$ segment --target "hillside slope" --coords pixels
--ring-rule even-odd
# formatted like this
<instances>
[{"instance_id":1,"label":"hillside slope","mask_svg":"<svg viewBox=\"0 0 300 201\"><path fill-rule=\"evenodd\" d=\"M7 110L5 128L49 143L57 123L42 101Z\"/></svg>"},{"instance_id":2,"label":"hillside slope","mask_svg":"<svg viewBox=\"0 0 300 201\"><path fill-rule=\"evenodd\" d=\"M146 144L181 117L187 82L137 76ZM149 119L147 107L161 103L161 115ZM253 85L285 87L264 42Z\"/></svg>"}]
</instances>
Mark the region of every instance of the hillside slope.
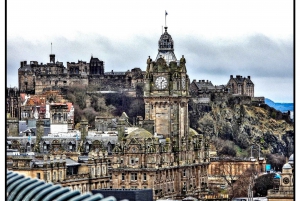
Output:
<instances>
[{"instance_id":1,"label":"hillside slope","mask_svg":"<svg viewBox=\"0 0 300 201\"><path fill-rule=\"evenodd\" d=\"M289 120L288 114L283 114L265 104L258 105L250 104L242 104L235 100L232 99L227 101L211 103L209 107L203 107L199 109L191 108L190 115L191 127L203 134L208 135L212 138L218 137L224 140L229 140L242 150L249 150L252 144L260 145L263 154L274 153L281 153L288 156L294 152L294 126ZM215 145L217 149L221 149L220 145Z\"/></svg>"}]
</instances>

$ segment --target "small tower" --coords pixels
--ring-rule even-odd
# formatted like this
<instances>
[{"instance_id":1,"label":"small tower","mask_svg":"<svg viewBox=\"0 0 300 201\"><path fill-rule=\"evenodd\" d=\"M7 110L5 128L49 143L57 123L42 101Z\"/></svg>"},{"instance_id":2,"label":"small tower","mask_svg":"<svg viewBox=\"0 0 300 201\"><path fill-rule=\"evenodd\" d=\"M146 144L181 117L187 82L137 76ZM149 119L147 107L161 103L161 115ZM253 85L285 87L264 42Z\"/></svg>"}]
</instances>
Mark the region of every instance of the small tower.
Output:
<instances>
[{"instance_id":1,"label":"small tower","mask_svg":"<svg viewBox=\"0 0 300 201\"><path fill-rule=\"evenodd\" d=\"M54 65L55 61L55 54L50 54L50 63L53 63Z\"/></svg>"},{"instance_id":2,"label":"small tower","mask_svg":"<svg viewBox=\"0 0 300 201\"><path fill-rule=\"evenodd\" d=\"M87 122L86 118L83 117L80 123L81 136L81 140L85 141L83 140L85 140L88 133L88 120Z\"/></svg>"}]
</instances>

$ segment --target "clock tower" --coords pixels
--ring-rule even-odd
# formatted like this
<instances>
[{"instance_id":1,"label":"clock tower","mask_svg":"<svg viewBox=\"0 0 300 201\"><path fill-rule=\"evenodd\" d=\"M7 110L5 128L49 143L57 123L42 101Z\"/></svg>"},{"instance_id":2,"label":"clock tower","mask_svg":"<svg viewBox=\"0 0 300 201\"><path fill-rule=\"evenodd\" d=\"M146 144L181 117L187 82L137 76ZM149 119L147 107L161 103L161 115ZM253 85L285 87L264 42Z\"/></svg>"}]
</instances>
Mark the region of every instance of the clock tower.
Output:
<instances>
[{"instance_id":1,"label":"clock tower","mask_svg":"<svg viewBox=\"0 0 300 201\"><path fill-rule=\"evenodd\" d=\"M174 43L171 36L167 31L167 27L165 27L165 31L161 36L158 43L159 47L157 57L153 62L149 55L147 62L147 67L144 79L145 83L144 93L145 111L145 120L154 120L154 131L155 135L162 136L170 139L174 147L180 147L182 142L186 140L189 131L188 110L189 88L189 83L190 81L186 71L186 61L183 55L180 60L177 60L174 51Z\"/></svg>"}]
</instances>

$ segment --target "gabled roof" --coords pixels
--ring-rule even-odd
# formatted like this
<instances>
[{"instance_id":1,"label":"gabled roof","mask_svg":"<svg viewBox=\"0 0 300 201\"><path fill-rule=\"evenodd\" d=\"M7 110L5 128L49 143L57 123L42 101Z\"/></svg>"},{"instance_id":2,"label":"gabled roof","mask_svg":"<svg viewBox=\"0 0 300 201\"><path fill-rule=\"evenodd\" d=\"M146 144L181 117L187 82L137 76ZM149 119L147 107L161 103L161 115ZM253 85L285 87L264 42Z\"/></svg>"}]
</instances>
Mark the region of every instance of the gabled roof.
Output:
<instances>
[{"instance_id":1,"label":"gabled roof","mask_svg":"<svg viewBox=\"0 0 300 201\"><path fill-rule=\"evenodd\" d=\"M239 76L234 77L236 78L230 78L233 80L238 84L242 84L246 82L248 84L253 84L253 81L252 83L251 79L245 77Z\"/></svg>"}]
</instances>

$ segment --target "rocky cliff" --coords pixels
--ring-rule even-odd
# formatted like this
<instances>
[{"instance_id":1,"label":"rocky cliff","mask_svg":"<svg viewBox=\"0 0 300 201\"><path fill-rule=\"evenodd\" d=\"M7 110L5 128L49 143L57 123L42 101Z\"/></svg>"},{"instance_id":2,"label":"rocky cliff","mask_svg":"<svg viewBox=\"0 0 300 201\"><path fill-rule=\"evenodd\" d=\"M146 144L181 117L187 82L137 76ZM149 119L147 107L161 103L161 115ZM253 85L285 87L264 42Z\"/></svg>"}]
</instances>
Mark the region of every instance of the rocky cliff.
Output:
<instances>
[{"instance_id":1,"label":"rocky cliff","mask_svg":"<svg viewBox=\"0 0 300 201\"><path fill-rule=\"evenodd\" d=\"M193 104L193 100L191 100L190 115L190 123L192 128L203 134L211 137L211 139L220 139L233 142L235 149L237 148L243 151L247 150L249 153L249 148L252 144L259 145L262 154L275 153L281 153L287 157L293 153L294 153L294 125L289 118L289 114L280 112L265 104L258 104L248 103L246 104L241 101L241 97L232 97L227 100L220 102L212 102L208 104ZM215 145L218 152L223 146Z\"/></svg>"}]
</instances>

